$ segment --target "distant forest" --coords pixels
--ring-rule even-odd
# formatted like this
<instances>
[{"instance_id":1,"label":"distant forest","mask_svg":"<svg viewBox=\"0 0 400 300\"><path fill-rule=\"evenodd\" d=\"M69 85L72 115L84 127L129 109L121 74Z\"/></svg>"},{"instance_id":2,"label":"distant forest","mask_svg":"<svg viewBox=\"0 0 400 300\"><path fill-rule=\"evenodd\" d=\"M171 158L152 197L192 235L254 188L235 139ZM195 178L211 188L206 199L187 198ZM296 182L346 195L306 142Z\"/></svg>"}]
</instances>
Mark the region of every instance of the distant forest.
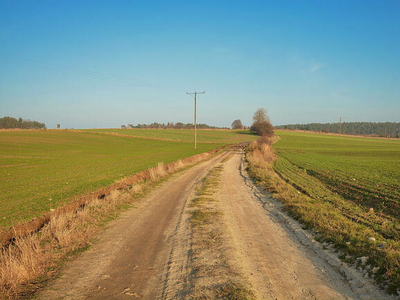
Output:
<instances>
[{"instance_id":1,"label":"distant forest","mask_svg":"<svg viewBox=\"0 0 400 300\"><path fill-rule=\"evenodd\" d=\"M134 125L130 124L126 125L121 125L121 128L125 129L128 128L139 128L158 129L194 129L194 124L190 123L185 124L181 122L174 123L172 122L168 122L167 124L163 123L160 123L154 122L150 124L140 124ZM206 124L197 124L197 128L200 129L216 129L221 127L210 126Z\"/></svg>"},{"instance_id":2,"label":"distant forest","mask_svg":"<svg viewBox=\"0 0 400 300\"><path fill-rule=\"evenodd\" d=\"M342 134L355 135L364 135L385 137L385 129L386 131L386 137L399 138L400 123L387 122L385 123L363 122L343 122L342 125ZM293 124L276 126L275 128L279 129L302 130L309 131L331 133L339 133L339 123L311 123L309 124Z\"/></svg>"},{"instance_id":3,"label":"distant forest","mask_svg":"<svg viewBox=\"0 0 400 300\"><path fill-rule=\"evenodd\" d=\"M46 125L44 123L36 122L38 121L25 120L20 117L18 120L16 118L10 117L6 117L0 118L0 129L46 129Z\"/></svg>"}]
</instances>

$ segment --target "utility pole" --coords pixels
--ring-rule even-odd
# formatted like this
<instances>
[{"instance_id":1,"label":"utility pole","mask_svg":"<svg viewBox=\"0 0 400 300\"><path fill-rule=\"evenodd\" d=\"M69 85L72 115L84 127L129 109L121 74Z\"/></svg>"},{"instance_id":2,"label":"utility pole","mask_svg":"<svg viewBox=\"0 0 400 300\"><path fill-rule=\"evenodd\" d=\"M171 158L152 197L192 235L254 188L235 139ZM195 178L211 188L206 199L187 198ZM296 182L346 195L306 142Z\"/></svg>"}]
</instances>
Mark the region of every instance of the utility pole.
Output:
<instances>
[{"instance_id":1,"label":"utility pole","mask_svg":"<svg viewBox=\"0 0 400 300\"><path fill-rule=\"evenodd\" d=\"M339 144L341 144L341 140L342 128L342 117L340 115L339 120ZM345 117L344 117L343 118L347 118Z\"/></svg>"},{"instance_id":2,"label":"utility pole","mask_svg":"<svg viewBox=\"0 0 400 300\"><path fill-rule=\"evenodd\" d=\"M197 147L197 125L196 118L197 112L196 114L197 106L197 94L205 94L205 91L201 92L194 91L196 92L192 93L187 92L188 95L194 95L194 148L196 151Z\"/></svg>"},{"instance_id":3,"label":"utility pole","mask_svg":"<svg viewBox=\"0 0 400 300\"><path fill-rule=\"evenodd\" d=\"M388 139L387 131L387 127L385 125L385 145L386 143L386 139Z\"/></svg>"}]
</instances>

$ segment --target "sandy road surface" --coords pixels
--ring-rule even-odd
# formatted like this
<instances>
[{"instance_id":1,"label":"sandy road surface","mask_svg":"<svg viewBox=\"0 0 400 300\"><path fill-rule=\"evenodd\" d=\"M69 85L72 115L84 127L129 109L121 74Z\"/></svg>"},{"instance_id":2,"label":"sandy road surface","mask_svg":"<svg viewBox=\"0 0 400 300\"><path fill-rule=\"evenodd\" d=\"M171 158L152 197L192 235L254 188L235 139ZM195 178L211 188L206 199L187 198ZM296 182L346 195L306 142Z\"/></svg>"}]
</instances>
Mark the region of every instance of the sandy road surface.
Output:
<instances>
[{"instance_id":1,"label":"sandy road surface","mask_svg":"<svg viewBox=\"0 0 400 300\"><path fill-rule=\"evenodd\" d=\"M318 262L316 258L310 260L314 253L300 245L295 236L291 235L282 222L276 219L272 213L264 208L260 199L261 195L257 193L254 186L240 169L243 167L241 153L236 153L227 163L222 179L222 183L219 197L237 256L245 274L252 285L258 299L347 299L355 295L347 288L339 274L330 270L328 266L322 262Z\"/></svg>"},{"instance_id":2,"label":"sandy road surface","mask_svg":"<svg viewBox=\"0 0 400 300\"><path fill-rule=\"evenodd\" d=\"M217 196L230 243L229 248L234 250L232 260L245 279L249 282L258 299L368 299L351 289L344 278L321 258L316 257L314 252L301 244L297 238L273 212L280 209L278 204L267 204L265 195L261 195L243 171L243 150L237 149L215 157L192 168L163 184L150 194L138 208L127 212L118 220L112 223L108 229L91 249L67 267L61 278L39 295L39 299L185 299L185 295L178 291L191 285L190 266L191 241L188 208L190 202L195 196L195 187L211 168L222 164L224 168Z\"/></svg>"},{"instance_id":3,"label":"sandy road surface","mask_svg":"<svg viewBox=\"0 0 400 300\"><path fill-rule=\"evenodd\" d=\"M227 155L224 153L191 168L178 177L168 181L151 193L137 209L133 209L124 214L120 219L113 223L90 250L71 264L63 273L61 278L39 295L39 299L156 299L163 293L165 276L174 238L186 202L194 197L194 187L214 164L223 159Z\"/></svg>"}]
</instances>

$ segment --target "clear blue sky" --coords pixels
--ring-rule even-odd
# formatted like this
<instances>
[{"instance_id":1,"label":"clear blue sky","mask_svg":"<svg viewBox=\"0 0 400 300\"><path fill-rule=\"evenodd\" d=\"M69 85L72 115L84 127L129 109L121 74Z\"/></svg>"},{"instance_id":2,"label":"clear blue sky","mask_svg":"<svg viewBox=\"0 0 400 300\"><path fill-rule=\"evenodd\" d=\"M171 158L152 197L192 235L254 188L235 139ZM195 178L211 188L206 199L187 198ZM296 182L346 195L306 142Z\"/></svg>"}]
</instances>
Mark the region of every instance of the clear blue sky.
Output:
<instances>
[{"instance_id":1,"label":"clear blue sky","mask_svg":"<svg viewBox=\"0 0 400 300\"><path fill-rule=\"evenodd\" d=\"M259 107L266 107L273 124L321 122L337 122L339 116L344 116L346 121L400 122L400 1L369 0L265 1L96 1L0 0L0 115L27 118L44 122L51 129L58 123L64 128L118 127L122 124L178 121L193 122L193 100L185 93L205 90L206 94L198 97L198 122L227 127L238 117L246 126L251 124L253 112Z\"/></svg>"}]
</instances>

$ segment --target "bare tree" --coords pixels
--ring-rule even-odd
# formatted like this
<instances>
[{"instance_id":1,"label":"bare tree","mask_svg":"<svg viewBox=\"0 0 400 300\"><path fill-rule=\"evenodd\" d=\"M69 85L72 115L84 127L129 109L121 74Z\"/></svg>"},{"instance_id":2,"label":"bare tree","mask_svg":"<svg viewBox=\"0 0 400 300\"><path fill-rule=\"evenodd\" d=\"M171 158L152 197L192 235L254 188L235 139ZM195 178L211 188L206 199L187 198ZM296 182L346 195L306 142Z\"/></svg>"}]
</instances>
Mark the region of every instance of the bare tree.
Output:
<instances>
[{"instance_id":1,"label":"bare tree","mask_svg":"<svg viewBox=\"0 0 400 300\"><path fill-rule=\"evenodd\" d=\"M234 129L243 129L243 125L240 119L237 119L233 121L231 125L231 128Z\"/></svg>"},{"instance_id":2,"label":"bare tree","mask_svg":"<svg viewBox=\"0 0 400 300\"><path fill-rule=\"evenodd\" d=\"M250 129L257 134L263 136L272 136L274 133L274 129L267 114L267 113L266 109L262 108L258 108L254 114L253 117L253 121L254 121Z\"/></svg>"},{"instance_id":3,"label":"bare tree","mask_svg":"<svg viewBox=\"0 0 400 300\"><path fill-rule=\"evenodd\" d=\"M253 123L259 123L266 122L270 122L267 112L267 110L263 108L258 108L254 114L253 117Z\"/></svg>"}]
</instances>

